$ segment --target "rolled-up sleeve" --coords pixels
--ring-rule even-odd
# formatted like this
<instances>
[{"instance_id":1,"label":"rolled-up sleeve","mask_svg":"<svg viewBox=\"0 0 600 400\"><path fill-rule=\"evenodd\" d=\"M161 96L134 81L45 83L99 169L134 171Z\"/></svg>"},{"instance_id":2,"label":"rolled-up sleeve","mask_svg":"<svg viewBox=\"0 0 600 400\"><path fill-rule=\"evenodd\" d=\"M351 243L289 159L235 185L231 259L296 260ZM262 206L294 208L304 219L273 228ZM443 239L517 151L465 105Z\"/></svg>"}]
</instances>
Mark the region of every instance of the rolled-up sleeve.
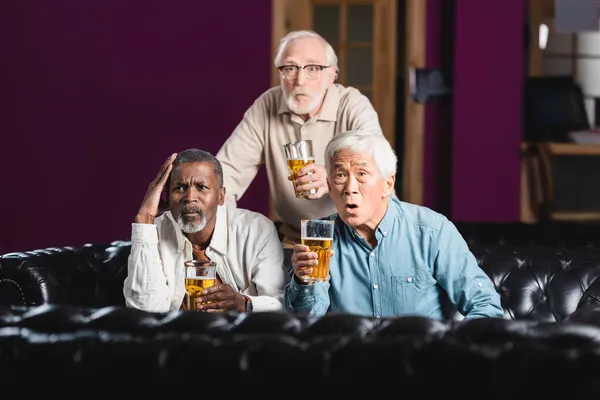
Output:
<instances>
[{"instance_id":1,"label":"rolled-up sleeve","mask_svg":"<svg viewBox=\"0 0 600 400\"><path fill-rule=\"evenodd\" d=\"M257 174L264 161L264 144L266 112L262 96L245 112L243 118L229 137L224 143L216 155L222 166L224 181L224 185L227 189L226 195L228 204L235 205L243 195Z\"/></svg>"},{"instance_id":2,"label":"rolled-up sleeve","mask_svg":"<svg viewBox=\"0 0 600 400\"><path fill-rule=\"evenodd\" d=\"M316 282L310 285L304 285L297 282L296 278L292 278L285 288L285 293L284 297L285 303L285 307L287 311L299 314L318 315L323 315L327 313L330 305L329 290L330 282Z\"/></svg>"},{"instance_id":3,"label":"rolled-up sleeve","mask_svg":"<svg viewBox=\"0 0 600 400\"><path fill-rule=\"evenodd\" d=\"M451 302L456 305L459 312L467 318L482 317L503 317L503 310L499 294L496 290L491 280L479 266L475 257L462 236L450 221L444 218L438 233L437 240L434 240L435 246L433 254L435 258L434 275L438 282L446 291Z\"/></svg>"}]
</instances>

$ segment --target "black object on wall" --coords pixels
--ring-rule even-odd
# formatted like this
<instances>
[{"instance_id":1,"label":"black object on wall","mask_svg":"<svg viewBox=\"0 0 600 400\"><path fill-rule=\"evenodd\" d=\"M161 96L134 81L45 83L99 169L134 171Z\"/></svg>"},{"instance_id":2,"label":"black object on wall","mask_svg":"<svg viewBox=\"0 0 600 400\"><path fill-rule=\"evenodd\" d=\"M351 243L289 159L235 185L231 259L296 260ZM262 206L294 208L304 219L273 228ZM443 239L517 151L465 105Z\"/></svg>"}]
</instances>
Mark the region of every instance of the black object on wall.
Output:
<instances>
[{"instance_id":1,"label":"black object on wall","mask_svg":"<svg viewBox=\"0 0 600 400\"><path fill-rule=\"evenodd\" d=\"M525 81L524 118L525 125L524 134L524 139L531 142L542 141L567 142L571 141L568 135L572 131L588 130L590 125L585 105L583 93L581 87L573 80L572 76L546 76L542 77L530 77Z\"/></svg>"},{"instance_id":2,"label":"black object on wall","mask_svg":"<svg viewBox=\"0 0 600 400\"><path fill-rule=\"evenodd\" d=\"M433 69L421 68L409 68L409 78L410 92L412 100L418 103L426 103L438 101L448 97L451 92L451 74L446 70L434 68Z\"/></svg>"}]
</instances>

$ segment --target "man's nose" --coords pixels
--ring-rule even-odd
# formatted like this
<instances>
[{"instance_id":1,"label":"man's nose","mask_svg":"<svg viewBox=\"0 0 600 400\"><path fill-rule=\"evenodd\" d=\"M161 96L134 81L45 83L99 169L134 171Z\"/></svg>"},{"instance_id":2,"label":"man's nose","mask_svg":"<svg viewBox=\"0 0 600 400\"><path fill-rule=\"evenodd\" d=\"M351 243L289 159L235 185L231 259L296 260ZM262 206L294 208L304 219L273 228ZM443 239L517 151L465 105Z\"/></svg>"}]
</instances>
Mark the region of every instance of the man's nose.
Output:
<instances>
[{"instance_id":1,"label":"man's nose","mask_svg":"<svg viewBox=\"0 0 600 400\"><path fill-rule=\"evenodd\" d=\"M347 180L345 188L345 193L350 195L358 193L358 183L354 176L350 175L348 179Z\"/></svg>"},{"instance_id":2,"label":"man's nose","mask_svg":"<svg viewBox=\"0 0 600 400\"><path fill-rule=\"evenodd\" d=\"M193 189L188 189L185 194L184 199L185 202L187 203L196 201L196 197L195 192Z\"/></svg>"},{"instance_id":3,"label":"man's nose","mask_svg":"<svg viewBox=\"0 0 600 400\"><path fill-rule=\"evenodd\" d=\"M295 82L296 86L302 86L306 83L307 79L306 77L305 70L303 69L299 69L296 77Z\"/></svg>"}]
</instances>

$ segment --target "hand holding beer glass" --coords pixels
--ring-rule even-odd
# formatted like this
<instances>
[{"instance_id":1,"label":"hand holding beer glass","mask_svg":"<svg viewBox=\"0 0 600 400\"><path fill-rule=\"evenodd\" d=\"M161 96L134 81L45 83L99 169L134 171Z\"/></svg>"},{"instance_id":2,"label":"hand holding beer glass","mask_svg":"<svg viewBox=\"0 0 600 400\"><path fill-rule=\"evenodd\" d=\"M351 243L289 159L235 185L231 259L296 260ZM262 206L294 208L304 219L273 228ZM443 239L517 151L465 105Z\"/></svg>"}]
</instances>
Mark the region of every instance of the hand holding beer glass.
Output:
<instances>
[{"instance_id":1,"label":"hand holding beer glass","mask_svg":"<svg viewBox=\"0 0 600 400\"><path fill-rule=\"evenodd\" d=\"M298 171L306 165L314 163L315 160L313 152L312 140L301 140L301 141L290 143L284 145L284 150L288 168L289 169L295 193L297 198L301 198L316 194L318 189L313 189L305 191L298 191L296 181L298 178Z\"/></svg>"},{"instance_id":2,"label":"hand holding beer glass","mask_svg":"<svg viewBox=\"0 0 600 400\"><path fill-rule=\"evenodd\" d=\"M184 262L185 268L186 309L194 311L197 311L196 303L196 299L201 296L202 291L207 288L214 286L216 281L216 264L214 261L204 260L189 260Z\"/></svg>"},{"instance_id":3,"label":"hand holding beer glass","mask_svg":"<svg viewBox=\"0 0 600 400\"><path fill-rule=\"evenodd\" d=\"M320 282L329 280L330 264L330 258L332 254L332 247L334 227L334 220L301 220L301 244L309 247L309 252L313 252L317 254L317 265L307 266L302 269L311 269L311 272L303 275L301 279L306 283Z\"/></svg>"}]
</instances>

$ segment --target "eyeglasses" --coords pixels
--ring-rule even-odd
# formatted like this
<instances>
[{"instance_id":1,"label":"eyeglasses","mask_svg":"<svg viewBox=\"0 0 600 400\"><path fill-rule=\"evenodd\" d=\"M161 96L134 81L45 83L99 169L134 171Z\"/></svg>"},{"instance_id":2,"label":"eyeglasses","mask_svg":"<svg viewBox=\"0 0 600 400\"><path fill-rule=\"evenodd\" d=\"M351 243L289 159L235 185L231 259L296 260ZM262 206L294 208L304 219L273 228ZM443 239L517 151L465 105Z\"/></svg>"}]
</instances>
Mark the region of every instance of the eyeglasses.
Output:
<instances>
[{"instance_id":1,"label":"eyeglasses","mask_svg":"<svg viewBox=\"0 0 600 400\"><path fill-rule=\"evenodd\" d=\"M296 79L298 75L300 69L304 69L306 78L313 80L318 79L322 70L326 68L330 68L330 66L326 66L313 64L301 66L293 65L284 65L277 68L281 73L284 78L290 80Z\"/></svg>"}]
</instances>

